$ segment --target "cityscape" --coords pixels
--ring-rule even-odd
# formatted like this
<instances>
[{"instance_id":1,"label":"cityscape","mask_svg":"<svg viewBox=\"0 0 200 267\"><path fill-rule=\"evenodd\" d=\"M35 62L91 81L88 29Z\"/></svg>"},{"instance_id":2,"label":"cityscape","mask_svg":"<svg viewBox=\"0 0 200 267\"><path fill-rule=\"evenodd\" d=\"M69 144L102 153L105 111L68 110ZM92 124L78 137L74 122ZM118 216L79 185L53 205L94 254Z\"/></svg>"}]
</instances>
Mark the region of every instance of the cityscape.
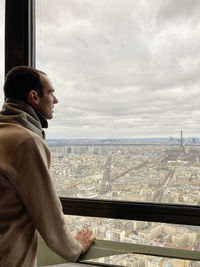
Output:
<instances>
[{"instance_id":1,"label":"cityscape","mask_svg":"<svg viewBox=\"0 0 200 267\"><path fill-rule=\"evenodd\" d=\"M183 138L183 132L181 129L179 138L126 139L52 139L47 141L49 147L52 155L51 173L58 195L64 197L91 198L134 201L138 201L194 205L199 205L200 201L200 138ZM75 232L85 225L91 228L98 239L108 240L157 246L161 246L191 250L200 250L200 238L199 227L138 221L131 221L96 218L88 218L76 216L66 216L68 225L71 231ZM116 265L133 266L174 266L195 267L200 266L200 262L128 254L102 258L97 261ZM78 228L74 231L74 223Z\"/></svg>"}]
</instances>

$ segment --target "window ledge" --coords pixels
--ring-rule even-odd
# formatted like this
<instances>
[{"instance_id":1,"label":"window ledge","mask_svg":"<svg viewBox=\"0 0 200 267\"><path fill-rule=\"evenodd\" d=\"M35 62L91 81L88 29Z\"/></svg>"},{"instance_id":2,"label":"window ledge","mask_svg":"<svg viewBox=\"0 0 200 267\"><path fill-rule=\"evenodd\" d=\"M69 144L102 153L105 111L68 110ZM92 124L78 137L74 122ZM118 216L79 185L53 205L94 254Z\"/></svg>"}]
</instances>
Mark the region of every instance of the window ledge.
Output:
<instances>
[{"instance_id":1,"label":"window ledge","mask_svg":"<svg viewBox=\"0 0 200 267\"><path fill-rule=\"evenodd\" d=\"M120 242L101 240L96 240L94 244L85 254L80 257L79 263L84 263L84 265L84 266L90 266L89 263L84 261L98 258L103 257L122 254L132 253L137 254L147 255L159 257L166 257L170 258L196 261L200 261L200 251L187 250L164 247L151 246L147 245L135 244ZM82 266L82 264L74 264L70 263L66 264L66 261L62 258L49 249L45 244L43 240L40 240L39 246L38 259L38 266L51 266L57 264L61 264L65 263L64 265L59 265L59 267L69 267ZM89 265L85 265L86 263Z\"/></svg>"}]
</instances>

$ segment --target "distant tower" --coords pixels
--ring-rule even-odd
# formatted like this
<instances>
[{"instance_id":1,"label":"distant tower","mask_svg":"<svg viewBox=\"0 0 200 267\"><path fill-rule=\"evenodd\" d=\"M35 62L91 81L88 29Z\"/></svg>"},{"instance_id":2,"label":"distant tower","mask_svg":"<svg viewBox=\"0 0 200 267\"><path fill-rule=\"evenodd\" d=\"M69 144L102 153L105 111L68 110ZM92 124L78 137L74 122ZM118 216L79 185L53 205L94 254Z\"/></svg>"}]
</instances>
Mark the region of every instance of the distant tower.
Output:
<instances>
[{"instance_id":1,"label":"distant tower","mask_svg":"<svg viewBox=\"0 0 200 267\"><path fill-rule=\"evenodd\" d=\"M184 152L183 139L183 132L181 128L181 134L180 147L180 151Z\"/></svg>"},{"instance_id":2,"label":"distant tower","mask_svg":"<svg viewBox=\"0 0 200 267\"><path fill-rule=\"evenodd\" d=\"M110 177L110 170L112 159L112 153L108 153L107 161L106 161L104 173L103 172L102 187L100 192L101 194L105 193L110 192L112 191L112 187Z\"/></svg>"}]
</instances>

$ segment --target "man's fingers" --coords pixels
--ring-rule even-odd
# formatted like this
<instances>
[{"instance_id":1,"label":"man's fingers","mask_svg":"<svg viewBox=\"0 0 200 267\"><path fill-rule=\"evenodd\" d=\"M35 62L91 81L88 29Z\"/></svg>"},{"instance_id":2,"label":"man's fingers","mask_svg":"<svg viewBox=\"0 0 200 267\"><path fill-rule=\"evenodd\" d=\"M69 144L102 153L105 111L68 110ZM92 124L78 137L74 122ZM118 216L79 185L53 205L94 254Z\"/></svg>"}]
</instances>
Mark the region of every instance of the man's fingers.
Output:
<instances>
[{"instance_id":1,"label":"man's fingers","mask_svg":"<svg viewBox=\"0 0 200 267\"><path fill-rule=\"evenodd\" d=\"M96 238L94 236L92 230L91 230L87 228L83 228L85 229L81 229L76 236L77 241L81 243L83 247L82 253L85 253L87 250L93 243Z\"/></svg>"}]
</instances>

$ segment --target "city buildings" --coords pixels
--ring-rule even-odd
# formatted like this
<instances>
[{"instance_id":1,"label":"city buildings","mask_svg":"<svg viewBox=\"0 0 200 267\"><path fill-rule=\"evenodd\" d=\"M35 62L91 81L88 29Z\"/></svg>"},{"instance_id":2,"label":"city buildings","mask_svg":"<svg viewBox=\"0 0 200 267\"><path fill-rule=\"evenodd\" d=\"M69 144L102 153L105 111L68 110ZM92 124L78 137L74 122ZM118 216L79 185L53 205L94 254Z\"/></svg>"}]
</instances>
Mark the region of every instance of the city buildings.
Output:
<instances>
[{"instance_id":1,"label":"city buildings","mask_svg":"<svg viewBox=\"0 0 200 267\"><path fill-rule=\"evenodd\" d=\"M52 160L51 173L59 195L63 197L91 198L166 203L170 203L199 205L200 201L200 168L199 164L200 154L200 147L198 142L189 144L184 146L183 140L178 141L176 140L158 139L157 141L143 140L130 140L126 143L119 140L115 142L103 142L93 143L89 140L77 143L73 141L67 140L57 144L55 140L48 142L52 153ZM192 250L199 250L200 246L200 242L199 227L174 225L137 221L126 221L95 218L85 218L77 217L68 217L69 226L74 232L74 224L83 225L87 222L87 226L92 228L98 239L104 239L123 242L144 244ZM193 262L180 260L162 259L147 256L125 255L119 255L115 257L109 257L99 260L105 262L133 266L200 266ZM184 141L188 144L188 139Z\"/></svg>"}]
</instances>

